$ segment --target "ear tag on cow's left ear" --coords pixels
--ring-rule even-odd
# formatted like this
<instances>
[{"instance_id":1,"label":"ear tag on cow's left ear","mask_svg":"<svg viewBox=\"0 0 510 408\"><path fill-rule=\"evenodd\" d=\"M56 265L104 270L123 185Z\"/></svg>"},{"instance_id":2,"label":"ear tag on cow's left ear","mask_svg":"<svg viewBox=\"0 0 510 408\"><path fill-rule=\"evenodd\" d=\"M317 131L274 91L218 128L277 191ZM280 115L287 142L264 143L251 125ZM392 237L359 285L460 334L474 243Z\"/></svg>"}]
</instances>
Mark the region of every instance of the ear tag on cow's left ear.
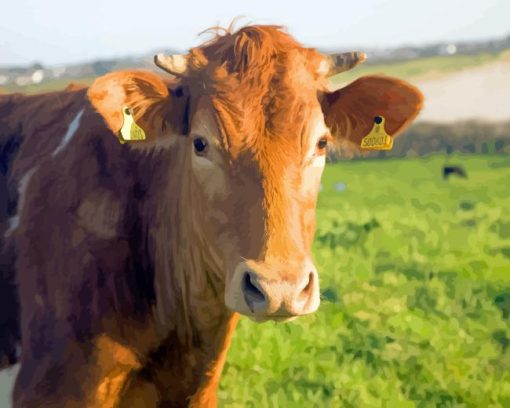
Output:
<instances>
[{"instance_id":1,"label":"ear tag on cow's left ear","mask_svg":"<svg viewBox=\"0 0 510 408\"><path fill-rule=\"evenodd\" d=\"M134 118L131 111L127 106L122 109L123 119L123 124L119 133L119 140L122 144L126 142L142 140L146 140L146 135L142 128L135 123Z\"/></svg>"},{"instance_id":2,"label":"ear tag on cow's left ear","mask_svg":"<svg viewBox=\"0 0 510 408\"><path fill-rule=\"evenodd\" d=\"M376 116L374 119L374 124L372 129L369 134L362 139L361 144L361 149L372 150L391 150L393 146L393 138L386 133L384 126L385 121L384 117L380 116Z\"/></svg>"}]
</instances>

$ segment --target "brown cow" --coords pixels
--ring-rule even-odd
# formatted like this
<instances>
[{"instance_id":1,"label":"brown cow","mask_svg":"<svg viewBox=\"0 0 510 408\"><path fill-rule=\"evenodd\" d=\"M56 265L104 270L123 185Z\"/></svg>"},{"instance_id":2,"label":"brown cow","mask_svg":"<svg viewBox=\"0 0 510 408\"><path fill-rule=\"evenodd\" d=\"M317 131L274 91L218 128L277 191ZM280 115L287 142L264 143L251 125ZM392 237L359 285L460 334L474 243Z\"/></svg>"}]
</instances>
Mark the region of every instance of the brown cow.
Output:
<instances>
[{"instance_id":1,"label":"brown cow","mask_svg":"<svg viewBox=\"0 0 510 408\"><path fill-rule=\"evenodd\" d=\"M319 281L310 253L315 227L315 208L328 142L347 140L357 144L371 129L374 116L385 116L387 133L398 133L417 115L423 99L417 89L399 80L376 76L365 77L336 92L328 91L328 75L354 65L361 54L347 54L339 68L313 49L304 48L275 26L251 26L217 37L185 56L157 57L155 63L175 76L166 82L153 73L137 71L116 72L97 79L88 90L79 88L37 96L0 96L1 203L0 220L2 241L1 322L0 361L12 364L17 358L16 345L21 336L21 364L13 395L14 407L132 407L215 406L220 375L239 312L257 321L284 320L316 311L319 303ZM146 134L146 140L118 143L124 108ZM18 329L17 297L21 310Z\"/></svg>"}]
</instances>

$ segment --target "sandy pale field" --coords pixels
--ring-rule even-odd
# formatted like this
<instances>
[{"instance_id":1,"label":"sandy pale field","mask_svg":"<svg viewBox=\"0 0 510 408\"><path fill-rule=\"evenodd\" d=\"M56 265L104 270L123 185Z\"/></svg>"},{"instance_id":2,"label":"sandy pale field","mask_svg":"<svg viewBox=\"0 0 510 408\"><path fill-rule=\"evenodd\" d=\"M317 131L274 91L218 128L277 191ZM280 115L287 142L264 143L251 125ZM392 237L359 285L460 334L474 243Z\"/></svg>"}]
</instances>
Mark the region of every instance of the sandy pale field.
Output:
<instances>
[{"instance_id":1,"label":"sandy pale field","mask_svg":"<svg viewBox=\"0 0 510 408\"><path fill-rule=\"evenodd\" d=\"M474 119L489 121L503 121L510 120L510 62L499 62L471 69L467 69L447 76L434 79L415 82L425 95L425 106L418 120L445 123Z\"/></svg>"}]
</instances>

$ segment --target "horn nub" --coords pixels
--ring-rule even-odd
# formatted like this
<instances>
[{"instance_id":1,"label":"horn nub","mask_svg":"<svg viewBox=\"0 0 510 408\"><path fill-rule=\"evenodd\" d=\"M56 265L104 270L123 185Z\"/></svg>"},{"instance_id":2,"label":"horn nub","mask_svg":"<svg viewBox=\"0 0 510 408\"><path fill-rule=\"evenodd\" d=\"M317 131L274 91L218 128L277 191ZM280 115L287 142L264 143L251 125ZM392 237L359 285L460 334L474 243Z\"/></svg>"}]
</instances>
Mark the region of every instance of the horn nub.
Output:
<instances>
[{"instance_id":1,"label":"horn nub","mask_svg":"<svg viewBox=\"0 0 510 408\"><path fill-rule=\"evenodd\" d=\"M329 74L334 75L347 71L353 68L357 65L363 62L367 59L366 53L354 51L355 52L349 52L338 54L334 54L330 56L333 62Z\"/></svg>"},{"instance_id":2,"label":"horn nub","mask_svg":"<svg viewBox=\"0 0 510 408\"><path fill-rule=\"evenodd\" d=\"M161 53L154 56L154 62L158 67L171 74L176 76L183 75L187 71L188 63L188 55L184 54L184 55L179 54L173 55L166 55Z\"/></svg>"}]
</instances>

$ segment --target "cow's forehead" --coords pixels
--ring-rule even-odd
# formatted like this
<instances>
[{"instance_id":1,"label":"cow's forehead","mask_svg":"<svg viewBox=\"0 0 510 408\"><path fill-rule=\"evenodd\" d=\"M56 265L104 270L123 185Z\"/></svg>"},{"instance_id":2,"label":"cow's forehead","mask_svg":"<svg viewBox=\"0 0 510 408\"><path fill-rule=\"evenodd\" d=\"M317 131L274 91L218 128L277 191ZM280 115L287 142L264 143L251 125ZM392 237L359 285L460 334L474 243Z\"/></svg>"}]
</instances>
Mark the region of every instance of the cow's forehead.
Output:
<instances>
[{"instance_id":1,"label":"cow's forehead","mask_svg":"<svg viewBox=\"0 0 510 408\"><path fill-rule=\"evenodd\" d=\"M316 89L310 80L306 80L306 73L295 69L276 73L257 86L253 86L253 81L249 80L244 83L242 78L234 84L219 81L214 85L217 92L199 96L197 110L211 110L215 118L224 145L234 156L247 149L262 148L262 145L285 143L288 149L298 148L302 138L306 136L311 118L317 119L317 112L320 108Z\"/></svg>"},{"instance_id":2,"label":"cow's forehead","mask_svg":"<svg viewBox=\"0 0 510 408\"><path fill-rule=\"evenodd\" d=\"M318 72L319 63L323 60L323 56L314 50L304 48L287 34L274 27L247 27L235 33L219 37L210 43L192 50L191 72L187 78L192 97L196 100L207 97L214 112L221 132L230 153L235 156L240 152L248 150L262 151L269 145L278 148L285 148L289 154L301 147L301 141L311 114L320 107L316 92L322 87L324 78Z\"/></svg>"},{"instance_id":3,"label":"cow's forehead","mask_svg":"<svg viewBox=\"0 0 510 408\"><path fill-rule=\"evenodd\" d=\"M279 127L279 133L272 133L271 129L260 132L238 131L239 127L230 132L225 125L225 122L230 123L231 119L228 112L226 117L220 115L218 111L208 99L203 97L193 118L191 130L193 136L199 135L208 137L215 150L219 148L222 153L228 161L230 168L256 175L262 172L267 177L278 168L277 177L281 177L285 173L298 171L302 164L312 156L314 147L320 137L325 136L328 132L320 106L302 110L304 116L294 120L281 117L288 125Z\"/></svg>"}]
</instances>

